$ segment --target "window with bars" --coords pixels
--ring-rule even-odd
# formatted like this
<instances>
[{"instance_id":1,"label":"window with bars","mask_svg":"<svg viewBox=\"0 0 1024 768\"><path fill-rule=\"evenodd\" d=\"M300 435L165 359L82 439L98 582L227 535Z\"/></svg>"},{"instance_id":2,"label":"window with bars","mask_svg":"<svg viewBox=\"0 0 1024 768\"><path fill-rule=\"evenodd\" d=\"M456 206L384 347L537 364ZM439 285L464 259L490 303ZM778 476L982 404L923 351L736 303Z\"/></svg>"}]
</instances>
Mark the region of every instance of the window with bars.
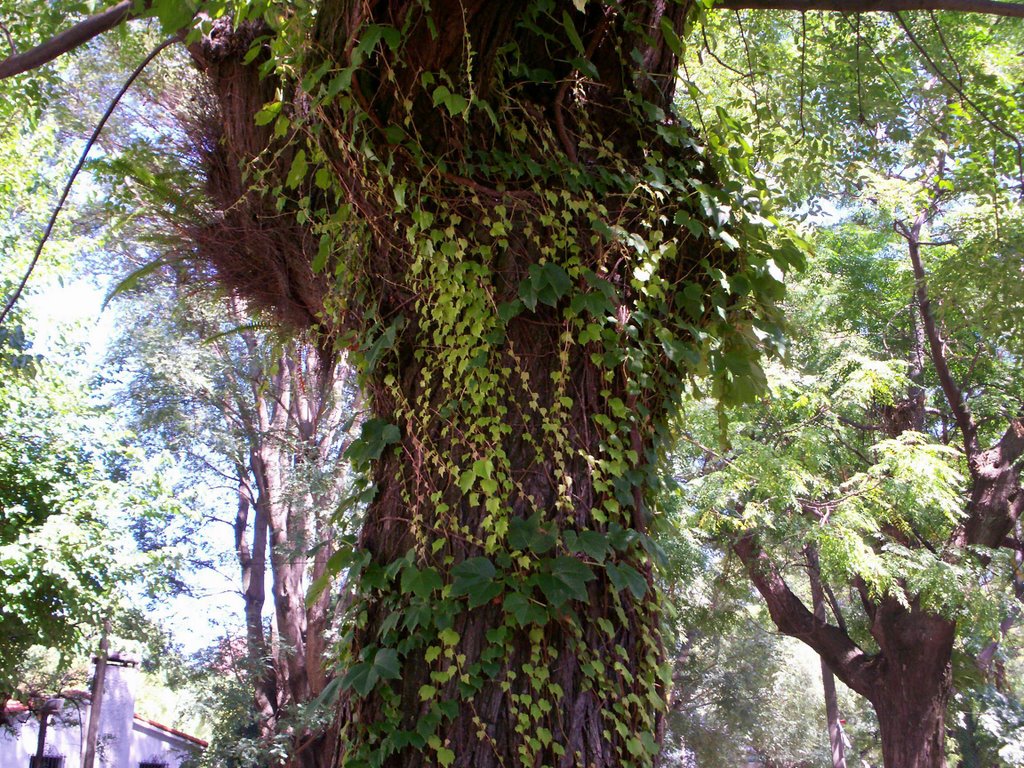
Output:
<instances>
[{"instance_id":1,"label":"window with bars","mask_svg":"<svg viewBox=\"0 0 1024 768\"><path fill-rule=\"evenodd\" d=\"M29 763L29 768L64 768L65 757L61 755L47 755L40 758L31 756Z\"/></svg>"},{"instance_id":2,"label":"window with bars","mask_svg":"<svg viewBox=\"0 0 1024 768\"><path fill-rule=\"evenodd\" d=\"M168 764L164 762L148 761L140 762L138 768L168 768Z\"/></svg>"}]
</instances>

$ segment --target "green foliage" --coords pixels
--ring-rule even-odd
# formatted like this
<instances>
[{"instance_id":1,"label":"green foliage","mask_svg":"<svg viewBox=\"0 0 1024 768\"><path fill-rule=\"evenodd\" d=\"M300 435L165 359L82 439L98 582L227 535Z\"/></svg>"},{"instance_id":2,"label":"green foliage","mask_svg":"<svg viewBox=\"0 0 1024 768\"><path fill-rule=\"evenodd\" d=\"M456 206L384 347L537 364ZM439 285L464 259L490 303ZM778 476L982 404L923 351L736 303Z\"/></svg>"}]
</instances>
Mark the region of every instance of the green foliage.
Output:
<instances>
[{"instance_id":1,"label":"green foliage","mask_svg":"<svg viewBox=\"0 0 1024 768\"><path fill-rule=\"evenodd\" d=\"M553 71L533 68L514 45L495 53L486 90L475 81L473 58L438 71L415 71L405 107L382 118L363 97L373 87L380 101L408 74L406 42L417 11L389 25L368 22L347 44L309 53L303 41L332 28L328 20L309 31L301 14L275 19L264 70L301 85L310 108L296 111L292 97L265 105L254 119L282 141L268 146L266 160L281 158L281 179L260 181L278 209L295 210L323 243L374 242L370 251L334 261L328 244L315 263L336 278L329 319L363 318L357 331L364 383L374 414L347 455L365 474L366 499L387 499L409 530L400 553L384 542L354 572L350 630L340 662L357 716L345 723L346 766L374 765L409 747L444 765L453 755L437 734L487 685L508 692L523 764L559 760L565 747L552 737L564 693L549 675L559 653L578 655L588 688L615 693L602 716L621 765L647 765L654 755L661 682L649 540L642 533L667 413L684 391L706 392L728 402L750 402L764 390L761 356L779 351L775 309L785 271L803 262L801 243L769 208L765 185L750 172L749 156L721 142L707 149L694 146L690 126L672 120L637 87L627 86L617 118L653 142L645 154L586 120L586 109L575 108L577 140L587 163L571 161L555 126L535 109L533 91L555 88ZM579 36L580 15L539 1L518 8L513 22L526 38L554 26L551 48L581 83L602 77ZM420 674L422 658L430 672L417 717L403 707L402 680L388 685L391 670ZM460 628L488 609L498 612L483 640L464 641ZM550 500L523 487L532 471L553 478ZM512 637L529 660L521 669L502 664ZM584 375L596 381L595 403L582 406L577 381ZM608 616L595 620L585 606L607 592ZM529 334L551 339L539 369ZM487 134L486 146L469 139L439 146L440 138L464 135ZM367 201L345 197L352 178ZM434 107L421 122L413 118L422 101ZM267 7L250 4L240 15L266 13ZM568 650L549 639L568 637Z\"/></svg>"},{"instance_id":2,"label":"green foliage","mask_svg":"<svg viewBox=\"0 0 1024 768\"><path fill-rule=\"evenodd\" d=\"M125 520L119 520L121 509L131 507L140 515L166 516L174 508L163 494L158 479L149 475L99 410L88 404L80 382L48 361L38 360L30 373L8 371L0 390L0 637L0 684L8 695L19 682L19 658L32 645L47 646L69 658L103 617L110 615L132 590L162 591L169 561L163 551L138 552Z\"/></svg>"},{"instance_id":3,"label":"green foliage","mask_svg":"<svg viewBox=\"0 0 1024 768\"><path fill-rule=\"evenodd\" d=\"M938 14L854 15L723 14L693 33L686 65L690 93L682 108L710 132L745 131L759 166L792 205L807 211L817 252L808 277L792 282L788 311L792 344L786 364L768 369L770 399L729 412L729 445L718 447L722 421L710 406L689 408L681 426L686 443L679 474L695 480L682 490L707 529L724 542L741 532L755 531L765 551L795 586L804 579L791 565L808 542L818 547L824 580L836 586L852 639L870 653L880 632L859 609L892 597L910 612L941 614L958 622L958 671L974 668L966 658L1000 636L999 621L1007 616L1008 557L959 547L956 534L970 510L971 471L958 449L962 443L950 403L928 358L904 236L911 222L918 224L926 287L953 379L978 422L982 446L992 445L1020 411L1022 381L1017 331L1020 303L1019 191L1022 187L1019 101L1021 26L987 18ZM973 693L960 704L960 732L975 729ZM922 420L915 428L906 422L917 396ZM851 586L860 590L848 607L843 592ZM964 765L978 758L964 746Z\"/></svg>"},{"instance_id":4,"label":"green foliage","mask_svg":"<svg viewBox=\"0 0 1024 768\"><path fill-rule=\"evenodd\" d=\"M1019 216L1004 194L1020 171L1019 32L978 18L952 26L946 17L712 16L690 34L665 19L653 33L686 62L684 110L694 126L666 115L637 70L640 51L615 51L635 77L619 96L615 125L588 122L588 111L565 106L605 89L606 66L584 42L586 5L537 1L516 9L515 20L549 55L543 68L515 44L487 56L483 84L468 34L457 61L432 70L410 55L413 13L390 24L367 22L337 45L310 50L309 40L345 27L333 8L268 2L209 3L202 25L230 10L237 23L261 19L268 27L247 58L281 88L253 117L273 137L245 183L319 240L313 271L334 281L322 319L356 349L373 413L347 455L364 476L356 502L393 505L394 519L368 535L373 556L348 550L330 560L337 573L349 568L353 595L340 662L353 713L343 735L348 765L377 764L409 746L444 766L457 757L437 734L486 685L497 685L512 700L523 765L562 758L550 716L563 693L548 672L558 660L551 633L564 631L592 690L617 693L605 711L606 734L621 765L650 763L662 683L652 567L658 551L644 532L654 507L658 461L683 394L713 399L690 407L679 427L692 450L680 457L680 474L696 478L682 491L715 535L757 528L782 555L814 542L829 580L863 579L870 597L889 596L993 629L985 575L973 558L943 547L963 514L964 467L948 436L949 417L931 379L924 385L929 404L943 413L922 431L882 439L878 421L892 417L912 381L906 309L912 282L887 231L934 201L958 212L933 225L934 234L959 241L933 258L943 320L953 331L955 374L982 384L972 402L989 436L1020 401L1020 290L1001 277L1020 269ZM803 244L771 209L769 189L755 169L777 181L793 206L829 192L872 205L823 237L815 272L830 284L797 286L790 365L764 361L787 350L776 312L787 272L803 264ZM426 666L419 717L404 712L403 674ZM193 6L159 1L151 10L167 32L189 19ZM464 623L489 611L496 617L485 638L468 639ZM528 661L514 671L501 663L511 637ZM405 527L398 552L381 542L395 518ZM550 479L550 500L525 487L532 472ZM175 410L177 440L196 411ZM550 341L539 356L525 340L536 332ZM623 35L644 23L623 11ZM204 394L218 389L186 366ZM991 355L964 354L979 337ZM558 93L539 109L535 93ZM731 445L717 446L728 421Z\"/></svg>"},{"instance_id":5,"label":"green foliage","mask_svg":"<svg viewBox=\"0 0 1024 768\"><path fill-rule=\"evenodd\" d=\"M943 147L959 158L947 182L951 191L990 195L1009 185L1021 186L1022 113L1019 107L1021 25L986 16L949 13L839 15L760 12L739 15L709 14L706 23L694 29L688 45L685 71L691 88L683 106L710 128L726 118L742 126L760 168L779 183L779 192L797 208L830 195L875 199L884 205L915 206L914 198L870 188L886 174L915 175Z\"/></svg>"}]
</instances>

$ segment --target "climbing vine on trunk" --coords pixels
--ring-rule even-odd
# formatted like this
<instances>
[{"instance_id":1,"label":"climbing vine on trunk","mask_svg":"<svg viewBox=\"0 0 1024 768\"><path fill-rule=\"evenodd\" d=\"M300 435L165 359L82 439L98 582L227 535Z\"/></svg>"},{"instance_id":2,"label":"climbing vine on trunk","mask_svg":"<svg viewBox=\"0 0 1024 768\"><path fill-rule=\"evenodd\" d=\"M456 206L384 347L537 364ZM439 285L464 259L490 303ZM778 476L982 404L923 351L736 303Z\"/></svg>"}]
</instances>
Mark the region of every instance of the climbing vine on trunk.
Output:
<instances>
[{"instance_id":1,"label":"climbing vine on trunk","mask_svg":"<svg viewBox=\"0 0 1024 768\"><path fill-rule=\"evenodd\" d=\"M682 37L705 4L638 0L617 4L538 0L513 5L479 1L205 3L185 44L210 85L195 151L203 163L213 214L186 227L196 254L230 290L356 354L371 412L348 456L364 474L365 524L356 550L331 557L335 569L349 569L350 605L339 661L339 765L647 765L658 752L665 689L654 574L655 472L670 416L684 391L708 392L723 401L750 399L765 383L757 358L779 342L773 314L785 270L801 260L800 250L765 207L764 185L751 176L744 143L718 135L701 136L671 111ZM160 2L152 9L170 33L190 23L182 5ZM150 8L146 3L103 16L111 25Z\"/></svg>"},{"instance_id":2,"label":"climbing vine on trunk","mask_svg":"<svg viewBox=\"0 0 1024 768\"><path fill-rule=\"evenodd\" d=\"M327 283L316 323L358 351L372 412L349 456L365 474L366 521L357 550L334 559L357 575L342 658L340 765L646 765L657 755L665 693L655 585L651 497L667 419L684 390L708 388L721 398L749 398L763 383L757 356L776 337L771 306L781 293L782 270L800 258L794 243L767 243L778 223L762 211L762 190L747 176L742 150L722 164L671 111L679 37L695 10L688 4L629 3L618 8L537 1L513 9L491 3L323 3L314 17L275 9L219 27L196 52L221 102L221 162L211 168L212 189L248 190L231 215L275 207L290 214L284 224L261 219L262 229L296 227L290 246L312 276L303 286ZM236 89L244 82L278 96L265 103ZM244 161L257 170L246 178L238 169ZM237 115L239 104L259 109Z\"/></svg>"}]
</instances>

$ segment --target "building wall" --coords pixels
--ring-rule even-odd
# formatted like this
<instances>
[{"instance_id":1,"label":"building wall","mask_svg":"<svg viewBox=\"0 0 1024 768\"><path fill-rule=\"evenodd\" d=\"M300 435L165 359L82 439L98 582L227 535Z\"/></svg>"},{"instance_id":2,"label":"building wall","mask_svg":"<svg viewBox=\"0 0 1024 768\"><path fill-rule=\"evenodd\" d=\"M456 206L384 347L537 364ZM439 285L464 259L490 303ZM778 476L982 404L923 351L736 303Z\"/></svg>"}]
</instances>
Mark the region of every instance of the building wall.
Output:
<instances>
[{"instance_id":1,"label":"building wall","mask_svg":"<svg viewBox=\"0 0 1024 768\"><path fill-rule=\"evenodd\" d=\"M170 768L178 768L184 760L199 753L200 746L134 718L134 708L137 677L134 666L111 666L107 668L95 768L138 768L140 762L163 762ZM81 768L82 751L89 720L89 707L87 703L68 700L60 713L51 717L44 754L64 756L64 768ZM17 717L13 728L0 727L0 768L29 768L31 757L35 754L38 736L38 718L25 714Z\"/></svg>"},{"instance_id":2,"label":"building wall","mask_svg":"<svg viewBox=\"0 0 1024 768\"><path fill-rule=\"evenodd\" d=\"M142 761L164 763L170 768L178 768L186 760L198 754L201 747L133 718L125 750L120 749L108 733L100 733L100 747L97 751L97 765L106 768L137 768ZM79 713L74 706L69 706L59 715L53 717L47 731L47 744L44 754L64 756L64 768L81 768L82 746L88 722L88 705ZM26 714L18 717L14 729L0 728L0 768L29 768L30 759L35 753L38 735L38 720Z\"/></svg>"},{"instance_id":3,"label":"building wall","mask_svg":"<svg viewBox=\"0 0 1024 768\"><path fill-rule=\"evenodd\" d=\"M81 768L80 746L83 740L88 721L88 709L87 705L80 710L69 702L63 712L51 717L47 732L45 753L65 756L64 768ZM39 723L37 718L26 714L17 717L13 730L0 726L0 768L28 768L31 758L35 753L37 745Z\"/></svg>"},{"instance_id":4,"label":"building wall","mask_svg":"<svg viewBox=\"0 0 1024 768\"><path fill-rule=\"evenodd\" d=\"M112 662L107 665L101 711L99 734L97 746L97 768L135 768L134 764L130 762L131 754L134 709L138 676L134 664L120 664Z\"/></svg>"},{"instance_id":5,"label":"building wall","mask_svg":"<svg viewBox=\"0 0 1024 768\"><path fill-rule=\"evenodd\" d=\"M182 762L198 754L200 748L163 732L147 724L136 720L133 735L130 767L135 768L142 762L153 762L166 764L170 768L179 768Z\"/></svg>"}]
</instances>

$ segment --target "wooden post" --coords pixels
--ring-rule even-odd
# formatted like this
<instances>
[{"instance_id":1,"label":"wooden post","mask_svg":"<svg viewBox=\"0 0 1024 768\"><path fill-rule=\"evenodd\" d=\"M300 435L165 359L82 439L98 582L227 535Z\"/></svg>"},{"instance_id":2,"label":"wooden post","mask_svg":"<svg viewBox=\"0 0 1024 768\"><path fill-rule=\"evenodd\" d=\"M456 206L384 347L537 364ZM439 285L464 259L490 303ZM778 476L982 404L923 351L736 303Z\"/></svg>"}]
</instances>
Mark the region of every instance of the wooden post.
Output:
<instances>
[{"instance_id":1,"label":"wooden post","mask_svg":"<svg viewBox=\"0 0 1024 768\"><path fill-rule=\"evenodd\" d=\"M96 658L96 673L94 679L91 701L89 721L86 739L82 768L94 768L96 746L98 734L109 647L108 635L110 628L110 620L105 620L98 654Z\"/></svg>"}]
</instances>

